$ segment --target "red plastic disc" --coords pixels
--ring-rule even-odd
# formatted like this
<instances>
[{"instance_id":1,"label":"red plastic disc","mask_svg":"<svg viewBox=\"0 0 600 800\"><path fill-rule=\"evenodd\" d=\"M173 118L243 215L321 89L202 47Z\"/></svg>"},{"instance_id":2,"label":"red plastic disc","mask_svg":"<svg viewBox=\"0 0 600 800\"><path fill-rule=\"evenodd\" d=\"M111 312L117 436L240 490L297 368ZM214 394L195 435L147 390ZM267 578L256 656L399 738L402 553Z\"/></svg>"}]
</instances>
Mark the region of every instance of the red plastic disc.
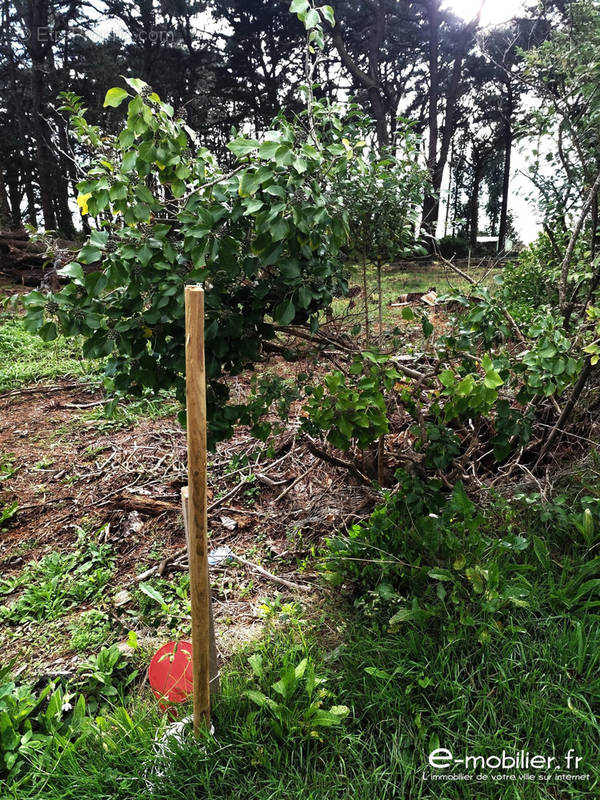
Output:
<instances>
[{"instance_id":1,"label":"red plastic disc","mask_svg":"<svg viewBox=\"0 0 600 800\"><path fill-rule=\"evenodd\" d=\"M148 672L148 679L153 692L160 702L162 708L166 708L165 703L180 703L185 701L191 696L193 689L192 656L192 645L188 642L183 641L179 642L170 642L161 647L151 660Z\"/></svg>"}]
</instances>

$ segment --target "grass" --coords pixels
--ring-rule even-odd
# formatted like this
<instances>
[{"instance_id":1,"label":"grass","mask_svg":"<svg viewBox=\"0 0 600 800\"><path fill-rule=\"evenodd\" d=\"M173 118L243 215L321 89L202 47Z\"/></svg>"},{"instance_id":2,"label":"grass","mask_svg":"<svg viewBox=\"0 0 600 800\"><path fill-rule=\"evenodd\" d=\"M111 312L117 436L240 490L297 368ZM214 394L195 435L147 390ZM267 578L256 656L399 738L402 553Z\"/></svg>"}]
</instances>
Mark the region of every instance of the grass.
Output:
<instances>
[{"instance_id":1,"label":"grass","mask_svg":"<svg viewBox=\"0 0 600 800\"><path fill-rule=\"evenodd\" d=\"M427 266L416 266L411 264L409 269L393 263L384 265L382 269L383 322L384 330L406 330L407 324L402 317L403 307L392 308L391 304L399 302L402 295L412 293L426 293L434 287L439 295L449 294L455 289L466 293L471 287L467 280L441 265L435 263ZM336 299L332 305L336 317L344 317L350 325L355 324L364 327L364 305L362 297L358 296L354 300ZM372 336L376 337L378 330L378 300L376 267L371 263L367 269L367 278L370 295L368 307ZM495 269L488 273L488 267L469 267L461 264L461 269L482 285L492 289L495 285L494 280L501 270ZM351 286L362 286L362 269L360 265L355 265L351 268L349 282ZM423 304L422 309L425 313L431 310Z\"/></svg>"},{"instance_id":2,"label":"grass","mask_svg":"<svg viewBox=\"0 0 600 800\"><path fill-rule=\"evenodd\" d=\"M44 342L36 335L26 331L22 320L17 318L7 318L0 325L0 393L31 383L62 378L77 378L98 372L98 362L82 360L80 343L76 340L66 340L61 337L52 342Z\"/></svg>"},{"instance_id":3,"label":"grass","mask_svg":"<svg viewBox=\"0 0 600 800\"><path fill-rule=\"evenodd\" d=\"M554 504L499 502L488 509L485 525L502 536L518 531L531 545L508 557L507 581L517 572L529 586L528 605L509 605L500 612L484 612L482 604L460 605L424 622L409 621L390 633L384 618L360 616L335 593L318 611L303 608L299 603L269 604L264 638L241 649L224 671L221 694L213 703L214 738L172 740L167 754L157 754L153 739L165 728L146 689L130 698L128 711L105 712L81 741L65 747L58 742L35 756L30 770L4 788L3 800L110 800L191 800L195 798L333 800L358 797L362 800L486 798L490 800L548 800L597 797L600 793L599 728L596 715L600 702L600 622L596 574L599 567L571 524L569 492L580 492L582 477L579 473ZM272 729L268 709L258 709L244 693L257 689L281 700L272 688L286 667L295 666L306 656L323 682L323 708L342 704L351 710L342 725L317 729L315 735L300 735L293 725L309 705L308 695L300 690L285 705L289 712L283 736ZM487 774L474 791L473 781L438 781L430 777L442 773L428 767L429 752L445 747L458 759L520 753L554 758L558 771L469 769L458 763L447 773ZM531 546L534 536L543 541L552 557L545 570L539 567L540 545ZM261 680L254 675L248 661L260 655L266 674ZM568 752L581 759L578 769L565 767ZM590 775L583 781L560 778L563 773ZM583 594L578 590L588 578L596 582ZM492 774L510 776L496 782Z\"/></svg>"},{"instance_id":4,"label":"grass","mask_svg":"<svg viewBox=\"0 0 600 800\"><path fill-rule=\"evenodd\" d=\"M241 649L224 670L221 695L213 703L214 738L172 740L166 754L157 752L155 740L166 727L146 686L129 694L126 710L118 707L91 712L85 734L77 739L54 737L29 756L27 769L1 786L0 800L228 800L337 800L355 798L362 800L461 800L478 796L493 800L561 800L600 797L599 724L596 716L600 705L600 572L597 533L591 546L582 542L571 515L583 492L593 500L600 493L597 462L589 470L575 473L551 506L544 506L531 495L523 501L489 504L484 525L496 538L518 534L527 545L512 558L505 580L527 588L527 605L514 604L492 613L464 600L423 621L412 618L390 631L385 614L360 615L339 592L330 594L319 612L296 604L271 605L263 638ZM105 580L110 578L112 555L88 538L80 547L80 557L50 558L30 567L5 618L47 631L62 620L75 650L92 651L112 635L105 627ZM260 709L244 694L249 690L270 692L284 669L296 666L307 657L323 682L323 706L346 705L351 711L343 724L316 730L315 736L273 730L268 709ZM494 770L467 769L460 762L443 774L486 774L482 781L435 781L427 760L430 751L445 747L457 758L494 756L522 751L555 759L561 770L540 781L545 770L500 771L508 780L493 781ZM158 579L150 585L163 596L164 604L138 589L139 618L148 626L180 626L188 591L182 579L177 586ZM387 269L383 281L386 304L404 292L445 289L438 269L409 276ZM18 321L13 321L14 360L27 358L27 352L56 348L26 334ZM300 719L310 700L300 692L287 705L290 721ZM260 681L253 675L248 659L261 655L268 674ZM82 599L100 608L72 618ZM571 751L582 760L578 769L566 769L566 755ZM60 343L55 363L68 362L69 344ZM590 775L582 782L558 777L562 771ZM0 469L8 479L13 464L7 454ZM0 329L0 354L12 339L3 335Z\"/></svg>"}]
</instances>

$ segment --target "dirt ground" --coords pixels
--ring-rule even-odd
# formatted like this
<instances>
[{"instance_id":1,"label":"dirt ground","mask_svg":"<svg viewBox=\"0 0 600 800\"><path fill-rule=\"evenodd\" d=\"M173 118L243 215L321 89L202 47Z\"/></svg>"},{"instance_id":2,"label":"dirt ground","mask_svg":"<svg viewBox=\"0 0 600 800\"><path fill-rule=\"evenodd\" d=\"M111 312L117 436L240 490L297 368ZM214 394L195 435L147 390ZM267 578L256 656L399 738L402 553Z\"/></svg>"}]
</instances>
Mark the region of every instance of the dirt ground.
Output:
<instances>
[{"instance_id":1,"label":"dirt ground","mask_svg":"<svg viewBox=\"0 0 600 800\"><path fill-rule=\"evenodd\" d=\"M147 419L118 430L104 420L90 419L90 412L103 402L82 384L64 381L48 387L26 387L0 396L0 454L10 473L0 484L0 508L16 501L19 509L0 535L0 576L6 579L19 573L25 566L52 552L69 553L75 548L80 528L99 533L101 540L110 544L117 555L117 568L102 604L126 635L128 619L121 617L127 606L122 593L133 591L145 575L173 578L186 569L180 495L186 481L185 434L175 418ZM294 424L278 437L272 454L242 429L231 442L222 443L209 461L209 549L224 546L284 581L302 586L302 590L291 589L238 561L215 567L211 574L218 646L224 654L260 632L264 619L259 607L266 596L307 597L316 608L321 591L307 562L314 544L372 506L372 497L366 488L354 485L346 470L323 463L296 442ZM14 629L10 637L1 635L3 660L15 657L31 671L51 673L72 669L78 660L57 632L56 658L52 653L31 653L31 643L41 632L39 624L27 623ZM139 639L153 639L155 630L136 630ZM68 618L90 607L83 605ZM9 604L15 597L5 596L2 601Z\"/></svg>"}]
</instances>

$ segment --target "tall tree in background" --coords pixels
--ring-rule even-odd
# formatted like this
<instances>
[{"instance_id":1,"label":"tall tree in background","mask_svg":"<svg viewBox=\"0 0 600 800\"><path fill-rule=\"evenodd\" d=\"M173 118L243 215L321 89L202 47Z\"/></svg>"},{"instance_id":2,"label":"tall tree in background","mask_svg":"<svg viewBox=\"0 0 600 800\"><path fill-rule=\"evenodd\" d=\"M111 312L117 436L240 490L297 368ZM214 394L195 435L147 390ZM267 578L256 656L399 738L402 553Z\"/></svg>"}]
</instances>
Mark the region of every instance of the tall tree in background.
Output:
<instances>
[{"instance_id":1,"label":"tall tree in background","mask_svg":"<svg viewBox=\"0 0 600 800\"><path fill-rule=\"evenodd\" d=\"M55 71L53 49L61 34L78 21L81 15L79 2L54 2L50 0L17 0L14 4L18 20L22 27L25 50L30 62L30 110L29 121L32 137L35 145L40 201L45 228L60 228L66 235L72 235L74 231L68 200L67 180L57 161L52 145L51 109L49 105L51 90L51 78Z\"/></svg>"},{"instance_id":2,"label":"tall tree in background","mask_svg":"<svg viewBox=\"0 0 600 800\"><path fill-rule=\"evenodd\" d=\"M440 63L442 28L444 24L449 25L450 19L441 7L441 0L421 0L427 20L429 85L428 108L428 139L427 164L430 175L431 191L425 196L422 214L422 227L431 236L435 238L440 209L440 193L445 169L447 164L450 145L454 133L458 102L464 90L464 65L467 54L474 41L475 34L479 24L481 9L469 23L453 27L450 32L453 45L451 62L446 65L446 75L442 76L442 67Z\"/></svg>"},{"instance_id":3,"label":"tall tree in background","mask_svg":"<svg viewBox=\"0 0 600 800\"><path fill-rule=\"evenodd\" d=\"M282 108L297 112L301 106L295 89L302 80L303 70L305 32L303 27L294 15L289 15L289 0L211 0L210 6L215 18L223 23L226 31L223 36L224 71L220 75L220 90L224 91L229 100L231 117L239 124L244 120L251 122L255 132L263 131Z\"/></svg>"}]
</instances>

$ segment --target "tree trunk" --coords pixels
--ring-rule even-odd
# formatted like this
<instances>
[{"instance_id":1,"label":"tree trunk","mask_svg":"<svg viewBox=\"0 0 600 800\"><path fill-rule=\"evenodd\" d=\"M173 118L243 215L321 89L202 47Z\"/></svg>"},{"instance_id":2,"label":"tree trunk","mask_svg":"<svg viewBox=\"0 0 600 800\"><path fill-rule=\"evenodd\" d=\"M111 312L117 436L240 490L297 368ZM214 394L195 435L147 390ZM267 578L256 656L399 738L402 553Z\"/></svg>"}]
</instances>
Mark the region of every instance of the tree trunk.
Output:
<instances>
[{"instance_id":1,"label":"tree trunk","mask_svg":"<svg viewBox=\"0 0 600 800\"><path fill-rule=\"evenodd\" d=\"M480 154L474 154L473 179L469 202L469 240L471 249L476 249L479 230L479 198L484 161Z\"/></svg>"},{"instance_id":2,"label":"tree trunk","mask_svg":"<svg viewBox=\"0 0 600 800\"><path fill-rule=\"evenodd\" d=\"M47 229L56 229L56 217L53 204L54 191L53 168L54 156L50 148L51 133L45 117L47 111L45 95L46 83L46 52L48 45L49 15L48 0L30 0L21 4L21 16L28 31L27 48L32 61L31 70L31 129L35 144L39 192L44 224Z\"/></svg>"},{"instance_id":3,"label":"tree trunk","mask_svg":"<svg viewBox=\"0 0 600 800\"><path fill-rule=\"evenodd\" d=\"M17 170L14 164L9 164L6 173L6 179L12 216L12 222L13 228L19 228L22 226L21 203L22 193L19 189L18 174Z\"/></svg>"},{"instance_id":4,"label":"tree trunk","mask_svg":"<svg viewBox=\"0 0 600 800\"><path fill-rule=\"evenodd\" d=\"M12 220L12 216L9 204L5 178L4 166L0 163L0 230L8 230L11 226Z\"/></svg>"},{"instance_id":5,"label":"tree trunk","mask_svg":"<svg viewBox=\"0 0 600 800\"><path fill-rule=\"evenodd\" d=\"M381 274L382 272L382 264L378 259L377 266L377 275L378 297L378 312L379 334L378 343L380 351L383 345L383 303Z\"/></svg>"},{"instance_id":6,"label":"tree trunk","mask_svg":"<svg viewBox=\"0 0 600 800\"><path fill-rule=\"evenodd\" d=\"M29 224L33 225L37 227L37 207L34 187L30 177L30 173L26 170L23 177L24 183L25 194L27 198L27 216Z\"/></svg>"},{"instance_id":7,"label":"tree trunk","mask_svg":"<svg viewBox=\"0 0 600 800\"><path fill-rule=\"evenodd\" d=\"M363 247L363 257L362 262L364 303L365 325L365 332L366 344L368 347L370 340L369 319L368 296L367 268L366 251L366 247Z\"/></svg>"},{"instance_id":8,"label":"tree trunk","mask_svg":"<svg viewBox=\"0 0 600 800\"><path fill-rule=\"evenodd\" d=\"M377 4L370 4L370 8L374 15L373 23L370 29L371 33L368 44L368 72L361 69L346 50L340 25L337 21L335 27L331 30L332 40L343 65L357 82L367 91L372 111L376 124L377 139L380 147L387 147L390 141L387 123L386 108L385 100L379 80L379 64L385 31L385 5L383 0L379 0Z\"/></svg>"},{"instance_id":9,"label":"tree trunk","mask_svg":"<svg viewBox=\"0 0 600 800\"><path fill-rule=\"evenodd\" d=\"M430 82L428 116L429 137L427 163L431 183L430 190L423 201L422 229L432 237L436 236L440 205L439 196L450 147L455 128L456 114L464 60L469 46L479 23L480 11L473 20L464 27L461 37L455 45L456 49L448 86L445 93L443 132L440 139L438 119L440 94L439 79L439 60L440 28L442 20L440 9L440 0L427 0L427 12L429 23L429 64Z\"/></svg>"},{"instance_id":10,"label":"tree trunk","mask_svg":"<svg viewBox=\"0 0 600 800\"><path fill-rule=\"evenodd\" d=\"M514 110L512 89L509 83L508 98L506 107L505 122L505 140L504 144L505 148L504 161L502 199L498 237L498 251L502 253L505 249L508 227L508 209L510 182L511 162L513 140L512 119Z\"/></svg>"},{"instance_id":11,"label":"tree trunk","mask_svg":"<svg viewBox=\"0 0 600 800\"><path fill-rule=\"evenodd\" d=\"M436 229L439 210L439 200L436 193L441 185L441 180L438 180L438 141L439 137L438 114L439 90L439 42L441 19L438 0L430 0L427 5L427 10L429 37L428 59L430 83L428 103L428 142L427 165L431 181L431 187L424 199L422 225L423 229L433 237L436 237Z\"/></svg>"}]
</instances>

